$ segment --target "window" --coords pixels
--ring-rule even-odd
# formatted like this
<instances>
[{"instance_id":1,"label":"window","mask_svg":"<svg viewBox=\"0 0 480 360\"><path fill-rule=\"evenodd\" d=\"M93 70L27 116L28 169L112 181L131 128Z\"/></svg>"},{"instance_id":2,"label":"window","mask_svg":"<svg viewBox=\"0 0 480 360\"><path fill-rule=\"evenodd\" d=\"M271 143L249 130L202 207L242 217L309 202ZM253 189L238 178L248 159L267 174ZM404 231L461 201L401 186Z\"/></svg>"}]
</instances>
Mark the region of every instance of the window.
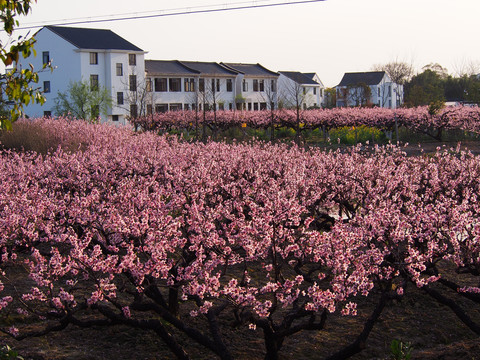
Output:
<instances>
[{"instance_id":1,"label":"window","mask_svg":"<svg viewBox=\"0 0 480 360\"><path fill-rule=\"evenodd\" d=\"M260 80L259 83L259 90L260 92L264 92L265 91L264 80Z\"/></svg>"},{"instance_id":2,"label":"window","mask_svg":"<svg viewBox=\"0 0 480 360\"><path fill-rule=\"evenodd\" d=\"M91 91L97 91L99 86L99 82L98 75L93 74L91 75L90 76L90 83Z\"/></svg>"},{"instance_id":3,"label":"window","mask_svg":"<svg viewBox=\"0 0 480 360\"><path fill-rule=\"evenodd\" d=\"M182 104L180 103L173 103L175 104L170 104L169 106L169 110L172 111L181 111L182 109Z\"/></svg>"},{"instance_id":4,"label":"window","mask_svg":"<svg viewBox=\"0 0 480 360\"><path fill-rule=\"evenodd\" d=\"M211 88L212 92L219 92L220 90L220 80L218 79L212 79L211 82Z\"/></svg>"},{"instance_id":5,"label":"window","mask_svg":"<svg viewBox=\"0 0 480 360\"><path fill-rule=\"evenodd\" d=\"M136 64L136 54L129 54L129 65L135 66Z\"/></svg>"},{"instance_id":6,"label":"window","mask_svg":"<svg viewBox=\"0 0 480 360\"><path fill-rule=\"evenodd\" d=\"M380 87L378 87L378 97L380 97L381 96L380 91Z\"/></svg>"},{"instance_id":7,"label":"window","mask_svg":"<svg viewBox=\"0 0 480 360\"><path fill-rule=\"evenodd\" d=\"M218 104L218 109L220 110L224 110L224 103L222 102Z\"/></svg>"},{"instance_id":8,"label":"window","mask_svg":"<svg viewBox=\"0 0 480 360\"><path fill-rule=\"evenodd\" d=\"M203 79L199 79L199 90L200 92L204 92L205 90L205 80Z\"/></svg>"},{"instance_id":9,"label":"window","mask_svg":"<svg viewBox=\"0 0 480 360\"><path fill-rule=\"evenodd\" d=\"M121 63L116 63L116 75L119 76L123 76L123 64Z\"/></svg>"},{"instance_id":10,"label":"window","mask_svg":"<svg viewBox=\"0 0 480 360\"><path fill-rule=\"evenodd\" d=\"M136 75L129 75L129 87L130 91L135 91L137 90L137 86Z\"/></svg>"},{"instance_id":11,"label":"window","mask_svg":"<svg viewBox=\"0 0 480 360\"><path fill-rule=\"evenodd\" d=\"M313 95L316 95L317 93L317 88L315 87L313 87Z\"/></svg>"},{"instance_id":12,"label":"window","mask_svg":"<svg viewBox=\"0 0 480 360\"><path fill-rule=\"evenodd\" d=\"M233 84L232 79L227 79L226 82L226 91L228 92L232 92L233 90Z\"/></svg>"},{"instance_id":13,"label":"window","mask_svg":"<svg viewBox=\"0 0 480 360\"><path fill-rule=\"evenodd\" d=\"M50 58L49 53L48 51L44 51L43 53L42 51L42 58L43 64L48 64L50 62Z\"/></svg>"},{"instance_id":14,"label":"window","mask_svg":"<svg viewBox=\"0 0 480 360\"><path fill-rule=\"evenodd\" d=\"M276 80L271 80L271 92L276 92L276 86L277 88L276 84Z\"/></svg>"},{"instance_id":15,"label":"window","mask_svg":"<svg viewBox=\"0 0 480 360\"><path fill-rule=\"evenodd\" d=\"M258 92L259 90L259 84L258 79L254 79L253 82L253 91Z\"/></svg>"},{"instance_id":16,"label":"window","mask_svg":"<svg viewBox=\"0 0 480 360\"><path fill-rule=\"evenodd\" d=\"M233 110L233 103L229 103L229 110Z\"/></svg>"},{"instance_id":17,"label":"window","mask_svg":"<svg viewBox=\"0 0 480 360\"><path fill-rule=\"evenodd\" d=\"M119 105L123 105L124 103L124 96L123 92L117 92L117 104Z\"/></svg>"},{"instance_id":18,"label":"window","mask_svg":"<svg viewBox=\"0 0 480 360\"><path fill-rule=\"evenodd\" d=\"M91 117L94 118L98 118L100 114L99 107L99 105L93 105L91 108Z\"/></svg>"},{"instance_id":19,"label":"window","mask_svg":"<svg viewBox=\"0 0 480 360\"><path fill-rule=\"evenodd\" d=\"M184 110L186 111L190 110L190 108L189 104L184 104Z\"/></svg>"},{"instance_id":20,"label":"window","mask_svg":"<svg viewBox=\"0 0 480 360\"><path fill-rule=\"evenodd\" d=\"M90 52L90 64L95 65L99 64L98 63L98 53L96 52Z\"/></svg>"},{"instance_id":21,"label":"window","mask_svg":"<svg viewBox=\"0 0 480 360\"><path fill-rule=\"evenodd\" d=\"M252 103L248 103L248 110L251 111L252 109Z\"/></svg>"},{"instance_id":22,"label":"window","mask_svg":"<svg viewBox=\"0 0 480 360\"><path fill-rule=\"evenodd\" d=\"M255 110L259 110L258 103L254 102L256 103L253 103L253 109Z\"/></svg>"},{"instance_id":23,"label":"window","mask_svg":"<svg viewBox=\"0 0 480 360\"><path fill-rule=\"evenodd\" d=\"M51 115L51 111L44 111L44 117L51 117L52 113Z\"/></svg>"},{"instance_id":24,"label":"window","mask_svg":"<svg viewBox=\"0 0 480 360\"><path fill-rule=\"evenodd\" d=\"M112 121L116 122L119 121L119 115L112 115Z\"/></svg>"},{"instance_id":25,"label":"window","mask_svg":"<svg viewBox=\"0 0 480 360\"><path fill-rule=\"evenodd\" d=\"M156 113L160 113L167 112L168 110L168 104L156 104L155 107L155 111Z\"/></svg>"},{"instance_id":26,"label":"window","mask_svg":"<svg viewBox=\"0 0 480 360\"><path fill-rule=\"evenodd\" d=\"M155 92L166 92L167 90L167 78L155 78L154 81Z\"/></svg>"},{"instance_id":27,"label":"window","mask_svg":"<svg viewBox=\"0 0 480 360\"><path fill-rule=\"evenodd\" d=\"M260 104L260 110L266 110L267 108L267 103L263 102L261 103Z\"/></svg>"},{"instance_id":28,"label":"window","mask_svg":"<svg viewBox=\"0 0 480 360\"><path fill-rule=\"evenodd\" d=\"M50 93L51 89L50 85L50 81L44 81L43 84L43 92L46 93Z\"/></svg>"},{"instance_id":29,"label":"window","mask_svg":"<svg viewBox=\"0 0 480 360\"><path fill-rule=\"evenodd\" d=\"M181 78L169 78L169 91L172 92L181 92Z\"/></svg>"},{"instance_id":30,"label":"window","mask_svg":"<svg viewBox=\"0 0 480 360\"><path fill-rule=\"evenodd\" d=\"M193 92L195 91L195 87L194 78L185 78L184 81L184 91L187 92Z\"/></svg>"},{"instance_id":31,"label":"window","mask_svg":"<svg viewBox=\"0 0 480 360\"><path fill-rule=\"evenodd\" d=\"M130 117L132 118L136 118L138 114L138 108L136 104L131 104L130 107Z\"/></svg>"},{"instance_id":32,"label":"window","mask_svg":"<svg viewBox=\"0 0 480 360\"><path fill-rule=\"evenodd\" d=\"M152 90L152 80L151 78L147 78L145 79L146 83L146 90L147 92L151 92Z\"/></svg>"},{"instance_id":33,"label":"window","mask_svg":"<svg viewBox=\"0 0 480 360\"><path fill-rule=\"evenodd\" d=\"M191 106L192 110L196 110L197 108L196 104L197 105L198 104L192 103Z\"/></svg>"},{"instance_id":34,"label":"window","mask_svg":"<svg viewBox=\"0 0 480 360\"><path fill-rule=\"evenodd\" d=\"M147 115L151 115L153 111L153 107L152 104L147 104L146 111L147 111Z\"/></svg>"},{"instance_id":35,"label":"window","mask_svg":"<svg viewBox=\"0 0 480 360\"><path fill-rule=\"evenodd\" d=\"M307 91L306 87L302 87L303 96L304 94L305 96Z\"/></svg>"},{"instance_id":36,"label":"window","mask_svg":"<svg viewBox=\"0 0 480 360\"><path fill-rule=\"evenodd\" d=\"M247 92L248 90L248 83L246 79L243 79L242 84L242 90L243 92Z\"/></svg>"}]
</instances>

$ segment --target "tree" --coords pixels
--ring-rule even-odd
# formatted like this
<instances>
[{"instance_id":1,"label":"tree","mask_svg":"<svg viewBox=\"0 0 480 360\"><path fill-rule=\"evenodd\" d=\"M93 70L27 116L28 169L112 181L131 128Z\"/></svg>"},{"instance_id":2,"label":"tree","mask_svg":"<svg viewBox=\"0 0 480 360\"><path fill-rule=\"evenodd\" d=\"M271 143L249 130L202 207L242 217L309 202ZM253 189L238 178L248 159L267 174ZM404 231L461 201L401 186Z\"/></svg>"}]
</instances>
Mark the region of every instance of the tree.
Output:
<instances>
[{"instance_id":1,"label":"tree","mask_svg":"<svg viewBox=\"0 0 480 360\"><path fill-rule=\"evenodd\" d=\"M430 68L426 68L423 72L413 77L405 86L405 104L408 106L417 106L428 105L437 101L443 102L445 101L444 90L444 83L443 72L434 71Z\"/></svg>"},{"instance_id":2,"label":"tree","mask_svg":"<svg viewBox=\"0 0 480 360\"><path fill-rule=\"evenodd\" d=\"M0 42L0 58L6 68L13 65L13 69L7 70L5 74L0 75L0 88L2 96L6 101L6 106L10 108L7 112L8 116L4 114L5 110L0 116L0 128L5 129L10 129L12 122L19 118L23 112L23 106L33 102L44 104L45 99L39 89L33 89L32 83L38 83L38 76L31 65L29 69L22 69L17 66L20 55L26 58L33 52L35 54L33 47L35 41L33 38L19 37L17 41L11 39L6 43ZM4 0L0 2L0 17L3 23L4 30L11 37L15 29L19 24L16 16L26 15L30 12L32 3L37 0ZM50 64L44 64L43 69L50 66Z\"/></svg>"},{"instance_id":3,"label":"tree","mask_svg":"<svg viewBox=\"0 0 480 360\"><path fill-rule=\"evenodd\" d=\"M336 107L336 92L335 88L326 88L325 91L325 108L331 109L332 108Z\"/></svg>"},{"instance_id":4,"label":"tree","mask_svg":"<svg viewBox=\"0 0 480 360\"><path fill-rule=\"evenodd\" d=\"M355 106L366 106L370 105L372 92L370 87L364 82L359 82L361 83L349 84L347 87L347 95L354 105Z\"/></svg>"},{"instance_id":5,"label":"tree","mask_svg":"<svg viewBox=\"0 0 480 360\"><path fill-rule=\"evenodd\" d=\"M98 84L92 84L87 81L80 81L76 82L70 82L66 92L58 92L57 96L55 99L55 106L54 110L57 115L63 115L72 118L81 119L89 121L96 121L101 114L106 114L112 104L112 100L107 89L103 87L99 87Z\"/></svg>"},{"instance_id":6,"label":"tree","mask_svg":"<svg viewBox=\"0 0 480 360\"><path fill-rule=\"evenodd\" d=\"M378 71L385 71L389 77L393 82L398 84L403 85L411 79L414 74L414 69L412 65L405 62L395 60L391 62L384 64L378 64L373 66L371 70Z\"/></svg>"}]
</instances>

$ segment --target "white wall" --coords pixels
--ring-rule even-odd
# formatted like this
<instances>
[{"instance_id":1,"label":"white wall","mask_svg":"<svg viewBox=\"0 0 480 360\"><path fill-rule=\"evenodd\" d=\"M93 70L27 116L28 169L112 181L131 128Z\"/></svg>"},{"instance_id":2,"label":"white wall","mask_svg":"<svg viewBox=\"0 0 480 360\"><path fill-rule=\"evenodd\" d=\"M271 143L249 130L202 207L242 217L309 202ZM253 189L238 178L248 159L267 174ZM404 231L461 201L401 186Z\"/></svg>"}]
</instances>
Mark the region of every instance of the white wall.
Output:
<instances>
[{"instance_id":1,"label":"white wall","mask_svg":"<svg viewBox=\"0 0 480 360\"><path fill-rule=\"evenodd\" d=\"M80 58L75 52L76 47L61 38L48 29L44 28L35 35L36 42L34 46L37 55L35 58L32 54L29 58L20 60L19 65L23 68L28 67L30 62L34 67L34 71L38 71L39 78L38 87L43 90L44 81L50 81L50 93L45 93L46 102L43 106L36 104L31 104L24 108L27 116L32 117L42 117L45 111L50 111L53 115L54 99L59 91L64 92L67 88L70 81L79 81L81 78L81 65ZM56 68L52 72L48 69L41 71L43 66L42 59L42 53L48 50L52 66Z\"/></svg>"}]
</instances>

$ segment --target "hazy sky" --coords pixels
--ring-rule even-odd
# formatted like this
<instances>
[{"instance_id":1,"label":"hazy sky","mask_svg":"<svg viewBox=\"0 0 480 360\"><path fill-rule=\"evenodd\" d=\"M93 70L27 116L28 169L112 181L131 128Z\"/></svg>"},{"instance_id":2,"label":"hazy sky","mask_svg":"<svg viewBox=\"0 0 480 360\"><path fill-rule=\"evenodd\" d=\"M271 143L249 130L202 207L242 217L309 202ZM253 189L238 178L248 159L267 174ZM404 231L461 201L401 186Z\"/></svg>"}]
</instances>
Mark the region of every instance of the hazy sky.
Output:
<instances>
[{"instance_id":1,"label":"hazy sky","mask_svg":"<svg viewBox=\"0 0 480 360\"><path fill-rule=\"evenodd\" d=\"M203 14L192 14L137 20L82 24L72 26L110 29L147 52L146 59L259 63L273 71L291 71L316 72L326 86L337 86L345 72L369 71L374 64L385 63L396 59L411 63L419 70L428 63L436 62L447 68L452 73L471 63L480 64L480 0L327 0L315 3ZM21 25L58 23L70 19L95 19L99 16L126 14L137 15L171 13L173 8L180 11L212 8L280 3L288 0L247 1L243 0L88 0L77 1L67 0L38 0L29 16L21 20Z\"/></svg>"}]
</instances>

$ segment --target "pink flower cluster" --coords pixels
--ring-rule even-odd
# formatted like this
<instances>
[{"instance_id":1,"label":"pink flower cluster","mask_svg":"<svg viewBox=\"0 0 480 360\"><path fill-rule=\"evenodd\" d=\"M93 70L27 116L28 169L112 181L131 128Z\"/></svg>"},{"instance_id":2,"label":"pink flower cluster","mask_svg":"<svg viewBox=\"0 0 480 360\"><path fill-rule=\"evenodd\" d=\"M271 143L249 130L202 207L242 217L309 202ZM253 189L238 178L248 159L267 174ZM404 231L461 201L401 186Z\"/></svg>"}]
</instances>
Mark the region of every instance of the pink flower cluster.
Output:
<instances>
[{"instance_id":1,"label":"pink flower cluster","mask_svg":"<svg viewBox=\"0 0 480 360\"><path fill-rule=\"evenodd\" d=\"M169 295L175 306L186 307L188 313L200 316L216 313L219 307L251 311L244 323L253 328L282 308L308 313L341 311L343 315L356 315L355 296L366 296L379 285L401 280L423 287L439 279L434 265L445 260L463 271L480 267L480 158L464 152L444 151L429 157L408 157L397 147L377 147L363 153L360 148L326 153L316 149L307 150L293 145L263 144L183 143L171 137L159 137L149 133L135 134L125 129L43 119L42 124L66 139L80 132L85 135L85 147L73 153L59 149L47 155L3 151L0 155L0 246L7 259L2 265L16 263L25 267L35 285L18 300L5 296L0 303L2 308L13 302L31 314L45 316L73 313L82 305L94 309L108 303L124 318L134 318L143 298L165 307ZM478 293L478 284L466 284L464 292ZM48 312L35 312L37 304L39 309L51 308Z\"/></svg>"}]
</instances>

